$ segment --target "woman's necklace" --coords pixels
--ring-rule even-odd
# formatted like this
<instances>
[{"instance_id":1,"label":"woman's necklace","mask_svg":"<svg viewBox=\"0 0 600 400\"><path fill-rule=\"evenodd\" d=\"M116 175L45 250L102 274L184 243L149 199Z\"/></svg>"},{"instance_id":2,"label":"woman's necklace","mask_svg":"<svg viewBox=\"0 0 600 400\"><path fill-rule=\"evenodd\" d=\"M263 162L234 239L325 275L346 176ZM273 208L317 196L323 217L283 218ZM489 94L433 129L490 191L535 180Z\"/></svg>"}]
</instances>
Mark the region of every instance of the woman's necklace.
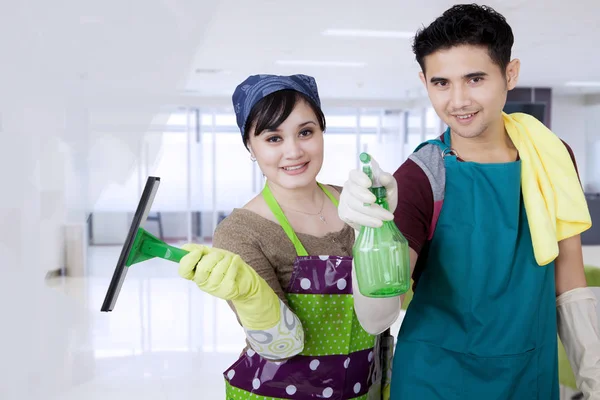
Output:
<instances>
[{"instance_id":1,"label":"woman's necklace","mask_svg":"<svg viewBox=\"0 0 600 400\"><path fill-rule=\"evenodd\" d=\"M327 222L325 218L322 213L324 208L325 200L325 196L323 193L322 199L322 203L319 212L315 213L309 213L304 211L296 210L288 207L284 207L288 210L303 214L308 215L318 216L322 223L327 224Z\"/></svg>"}]
</instances>

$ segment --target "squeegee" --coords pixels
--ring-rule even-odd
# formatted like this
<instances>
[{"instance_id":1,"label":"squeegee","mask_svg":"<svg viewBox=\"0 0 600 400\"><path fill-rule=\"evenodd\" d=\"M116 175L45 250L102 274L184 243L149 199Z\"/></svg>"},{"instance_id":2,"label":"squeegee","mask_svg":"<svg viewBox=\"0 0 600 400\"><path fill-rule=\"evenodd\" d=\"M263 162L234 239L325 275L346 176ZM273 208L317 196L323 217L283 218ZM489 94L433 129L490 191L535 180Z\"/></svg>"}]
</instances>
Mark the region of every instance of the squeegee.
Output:
<instances>
[{"instance_id":1,"label":"squeegee","mask_svg":"<svg viewBox=\"0 0 600 400\"><path fill-rule=\"evenodd\" d=\"M146 231L142 226L145 222L150 210L160 183L160 177L149 176L139 202L129 231L123 246L111 281L101 308L101 312L109 312L113 310L129 267L134 264L142 262L156 257L175 262L179 262L188 252L187 251L167 244Z\"/></svg>"}]
</instances>

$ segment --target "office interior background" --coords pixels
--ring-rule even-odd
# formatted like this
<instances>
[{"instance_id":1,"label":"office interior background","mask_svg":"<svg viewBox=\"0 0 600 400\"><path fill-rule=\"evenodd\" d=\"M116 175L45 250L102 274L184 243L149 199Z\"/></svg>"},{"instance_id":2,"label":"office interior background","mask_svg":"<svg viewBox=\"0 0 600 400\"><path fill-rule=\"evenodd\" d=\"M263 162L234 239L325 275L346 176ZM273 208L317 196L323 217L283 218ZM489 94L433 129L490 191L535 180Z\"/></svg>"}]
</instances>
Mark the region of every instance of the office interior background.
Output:
<instances>
[{"instance_id":1,"label":"office interior background","mask_svg":"<svg viewBox=\"0 0 600 400\"><path fill-rule=\"evenodd\" d=\"M224 393L222 374L244 348L244 335L228 305L208 296L177 275L177 264L155 259L131 268L113 313L99 313L102 302L147 177L160 176L161 184L144 228L172 245L194 242L210 244L215 226L235 208L242 206L262 189L263 177L243 145L230 102L234 87L251 73L306 74L316 77L326 117L325 160L319 181L342 185L362 150L372 153L386 171L394 172L421 141L441 135L445 127L431 107L418 76L419 69L411 50L411 39L418 28L430 22L455 2L436 0L426 2L370 1L237 2L230 0L144 0L92 2L25 0L4 5L0 14L0 44L4 58L0 70L0 122L2 181L0 192L0 258L3 274L0 294L5 316L0 348L0 398L5 399L186 399L221 399ZM516 37L513 55L522 62L519 86L509 94L507 110L533 113L572 147L595 224L600 212L600 75L598 51L600 3L592 0L562 1L495 0L486 2L505 15ZM583 236L585 263L600 266L600 232L595 227Z\"/></svg>"}]
</instances>

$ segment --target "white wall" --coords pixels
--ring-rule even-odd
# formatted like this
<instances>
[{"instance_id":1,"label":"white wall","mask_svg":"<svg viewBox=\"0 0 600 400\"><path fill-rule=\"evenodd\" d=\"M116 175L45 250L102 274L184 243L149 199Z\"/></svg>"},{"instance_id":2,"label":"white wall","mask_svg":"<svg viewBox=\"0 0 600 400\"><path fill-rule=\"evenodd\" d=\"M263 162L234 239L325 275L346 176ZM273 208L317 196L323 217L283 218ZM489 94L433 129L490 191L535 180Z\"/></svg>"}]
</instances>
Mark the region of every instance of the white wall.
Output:
<instances>
[{"instance_id":1,"label":"white wall","mask_svg":"<svg viewBox=\"0 0 600 400\"><path fill-rule=\"evenodd\" d=\"M552 121L552 130L571 146L575 155L581 179L586 192L600 193L600 96L555 96L553 100Z\"/></svg>"},{"instance_id":2,"label":"white wall","mask_svg":"<svg viewBox=\"0 0 600 400\"><path fill-rule=\"evenodd\" d=\"M571 147L575 156L581 181L585 188L588 177L587 164L586 135L586 120L587 114L584 96L553 96L552 101L552 110L551 127L553 132L555 133Z\"/></svg>"},{"instance_id":3,"label":"white wall","mask_svg":"<svg viewBox=\"0 0 600 400\"><path fill-rule=\"evenodd\" d=\"M600 193L600 104L588 104L586 107L585 119L586 139L586 147L587 169L588 172L586 185L586 189L590 192Z\"/></svg>"}]
</instances>

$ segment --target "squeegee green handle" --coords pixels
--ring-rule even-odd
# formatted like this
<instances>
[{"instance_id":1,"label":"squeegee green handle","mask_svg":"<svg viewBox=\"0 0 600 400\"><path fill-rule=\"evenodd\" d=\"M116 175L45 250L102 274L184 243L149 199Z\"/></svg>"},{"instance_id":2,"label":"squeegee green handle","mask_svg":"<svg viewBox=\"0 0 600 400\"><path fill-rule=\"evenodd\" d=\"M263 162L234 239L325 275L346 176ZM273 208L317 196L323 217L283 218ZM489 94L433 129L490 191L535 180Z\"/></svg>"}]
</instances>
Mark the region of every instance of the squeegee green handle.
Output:
<instances>
[{"instance_id":1,"label":"squeegee green handle","mask_svg":"<svg viewBox=\"0 0 600 400\"><path fill-rule=\"evenodd\" d=\"M166 244L165 242L154 236L142 228L139 228L130 249L130 253L125 266L130 266L137 263L143 262L156 257L168 260L175 262L179 262L188 252L188 251Z\"/></svg>"},{"instance_id":2,"label":"squeegee green handle","mask_svg":"<svg viewBox=\"0 0 600 400\"><path fill-rule=\"evenodd\" d=\"M175 262L179 262L185 255L189 253L188 251L163 243L150 243L144 242L141 251L145 254L157 257Z\"/></svg>"}]
</instances>

